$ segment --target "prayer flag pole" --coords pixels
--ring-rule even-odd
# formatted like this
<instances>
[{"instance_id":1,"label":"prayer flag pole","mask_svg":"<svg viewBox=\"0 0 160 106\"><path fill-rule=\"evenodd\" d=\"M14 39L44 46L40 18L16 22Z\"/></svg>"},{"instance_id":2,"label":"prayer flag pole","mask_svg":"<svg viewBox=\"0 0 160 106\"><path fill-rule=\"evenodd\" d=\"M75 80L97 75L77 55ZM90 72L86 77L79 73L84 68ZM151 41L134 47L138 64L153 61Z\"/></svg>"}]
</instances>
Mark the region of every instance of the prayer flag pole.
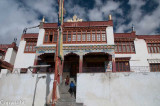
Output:
<instances>
[{"instance_id":1,"label":"prayer flag pole","mask_svg":"<svg viewBox=\"0 0 160 106\"><path fill-rule=\"evenodd\" d=\"M55 62L55 67L54 80L53 85L52 100L52 106L55 106L55 104L57 100L57 95L56 93L57 89L56 91L57 87L57 84L60 83L60 75L62 75L62 69L63 53L63 32L62 34L63 30L62 32L63 28L63 8L64 0L58 0L59 9L58 14L58 34L56 46L56 54L54 55L56 55L55 59L56 57Z\"/></svg>"}]
</instances>

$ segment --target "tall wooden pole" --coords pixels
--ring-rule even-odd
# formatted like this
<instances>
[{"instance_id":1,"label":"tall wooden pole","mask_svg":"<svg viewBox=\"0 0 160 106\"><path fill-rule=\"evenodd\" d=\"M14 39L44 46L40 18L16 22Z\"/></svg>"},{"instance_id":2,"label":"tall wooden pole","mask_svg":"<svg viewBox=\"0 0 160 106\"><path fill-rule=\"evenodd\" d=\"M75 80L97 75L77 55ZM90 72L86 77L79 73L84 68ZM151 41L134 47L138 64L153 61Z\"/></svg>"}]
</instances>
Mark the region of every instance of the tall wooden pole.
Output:
<instances>
[{"instance_id":1,"label":"tall wooden pole","mask_svg":"<svg viewBox=\"0 0 160 106\"><path fill-rule=\"evenodd\" d=\"M56 46L56 54L54 55L56 55L55 59L56 57L55 62L55 68L54 79L53 86L52 101L52 106L55 106L55 104L57 97L56 93L57 85L59 82L60 78L60 74L62 74L62 69L63 69L62 67L63 63L62 65L63 61L62 63L63 59L63 32L62 34L63 30L62 32L63 26L63 8L64 0L58 0L59 7L58 16L58 34Z\"/></svg>"}]
</instances>

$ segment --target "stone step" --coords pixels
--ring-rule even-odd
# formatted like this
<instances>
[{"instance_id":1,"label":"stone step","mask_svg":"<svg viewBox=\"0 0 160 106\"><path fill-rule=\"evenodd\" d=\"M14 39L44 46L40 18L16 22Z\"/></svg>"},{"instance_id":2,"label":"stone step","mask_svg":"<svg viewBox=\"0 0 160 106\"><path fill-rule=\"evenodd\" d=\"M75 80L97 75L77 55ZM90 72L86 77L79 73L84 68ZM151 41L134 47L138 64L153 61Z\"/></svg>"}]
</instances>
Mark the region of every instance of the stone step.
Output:
<instances>
[{"instance_id":1,"label":"stone step","mask_svg":"<svg viewBox=\"0 0 160 106\"><path fill-rule=\"evenodd\" d=\"M77 105L76 100L73 94L71 98L71 94L68 92L69 88L69 84L67 87L64 82L62 83L61 83L59 87L60 95L60 99L57 101L56 106L83 106L83 104L78 104Z\"/></svg>"},{"instance_id":2,"label":"stone step","mask_svg":"<svg viewBox=\"0 0 160 106\"><path fill-rule=\"evenodd\" d=\"M76 103L76 105L74 106L83 106L83 103Z\"/></svg>"},{"instance_id":3,"label":"stone step","mask_svg":"<svg viewBox=\"0 0 160 106\"><path fill-rule=\"evenodd\" d=\"M83 103L79 103L71 102L58 102L57 101L56 106L83 106Z\"/></svg>"},{"instance_id":4,"label":"stone step","mask_svg":"<svg viewBox=\"0 0 160 106\"><path fill-rule=\"evenodd\" d=\"M74 102L58 102L57 101L56 106L76 106L76 103Z\"/></svg>"},{"instance_id":5,"label":"stone step","mask_svg":"<svg viewBox=\"0 0 160 106\"><path fill-rule=\"evenodd\" d=\"M60 102L73 102L77 101L73 98L66 98L68 99L64 98L66 99L61 98L57 101Z\"/></svg>"}]
</instances>

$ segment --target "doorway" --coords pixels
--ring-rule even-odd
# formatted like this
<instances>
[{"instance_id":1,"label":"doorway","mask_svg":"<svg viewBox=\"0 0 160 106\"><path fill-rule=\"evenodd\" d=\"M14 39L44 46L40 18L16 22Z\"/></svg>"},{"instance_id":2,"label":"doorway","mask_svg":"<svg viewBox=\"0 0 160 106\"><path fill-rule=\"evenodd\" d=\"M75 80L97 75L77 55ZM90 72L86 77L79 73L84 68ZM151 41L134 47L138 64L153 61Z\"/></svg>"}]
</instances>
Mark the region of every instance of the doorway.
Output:
<instances>
[{"instance_id":1,"label":"doorway","mask_svg":"<svg viewBox=\"0 0 160 106\"><path fill-rule=\"evenodd\" d=\"M64 55L64 62L63 73L65 78L67 75L71 77L71 78L75 78L77 74L79 71L79 56L77 54L71 53L69 55L68 53L65 57Z\"/></svg>"}]
</instances>

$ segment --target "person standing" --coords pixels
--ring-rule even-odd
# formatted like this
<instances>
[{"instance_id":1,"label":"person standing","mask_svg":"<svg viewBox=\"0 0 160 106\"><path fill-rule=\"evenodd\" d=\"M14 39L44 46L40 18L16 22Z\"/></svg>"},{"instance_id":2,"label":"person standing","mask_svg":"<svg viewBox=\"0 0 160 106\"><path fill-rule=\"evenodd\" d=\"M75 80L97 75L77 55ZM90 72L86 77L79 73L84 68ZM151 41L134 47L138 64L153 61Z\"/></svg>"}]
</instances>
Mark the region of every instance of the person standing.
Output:
<instances>
[{"instance_id":1,"label":"person standing","mask_svg":"<svg viewBox=\"0 0 160 106\"><path fill-rule=\"evenodd\" d=\"M65 82L66 87L68 84L69 86L69 76L67 75Z\"/></svg>"},{"instance_id":2,"label":"person standing","mask_svg":"<svg viewBox=\"0 0 160 106\"><path fill-rule=\"evenodd\" d=\"M70 86L69 93L70 91L71 97L73 95L75 88L75 83L74 85L73 81L71 81Z\"/></svg>"}]
</instances>

